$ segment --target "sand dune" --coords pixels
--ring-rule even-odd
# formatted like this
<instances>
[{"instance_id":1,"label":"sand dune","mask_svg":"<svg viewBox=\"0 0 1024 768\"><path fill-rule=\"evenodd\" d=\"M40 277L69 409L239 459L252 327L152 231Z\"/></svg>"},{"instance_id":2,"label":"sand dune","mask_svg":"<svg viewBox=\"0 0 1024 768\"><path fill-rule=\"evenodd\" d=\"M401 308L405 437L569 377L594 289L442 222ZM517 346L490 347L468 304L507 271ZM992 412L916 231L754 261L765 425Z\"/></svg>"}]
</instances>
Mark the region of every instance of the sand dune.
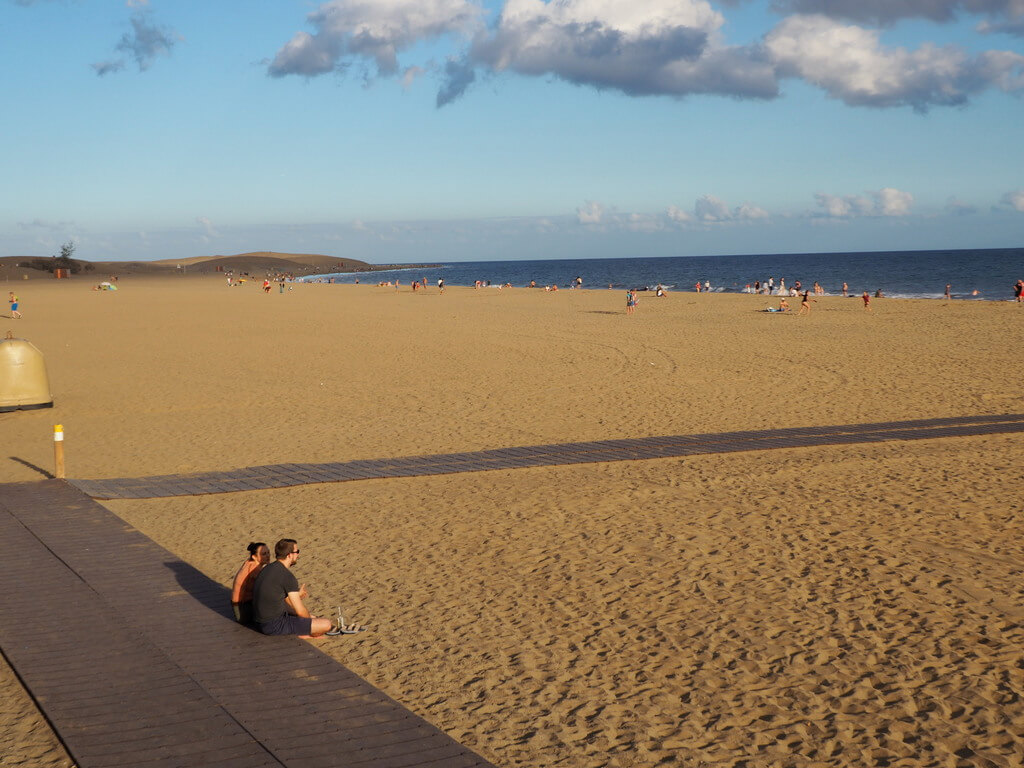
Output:
<instances>
[{"instance_id":1,"label":"sand dune","mask_svg":"<svg viewBox=\"0 0 1024 768\"><path fill-rule=\"evenodd\" d=\"M366 636L316 641L326 652L501 766L749 765L754 766L1015 766L1024 763L1023 543L1020 517L1024 438L1012 435L832 447L374 481L205 497L107 503L114 512L215 579L228 583L250 539L299 538L314 608L371 623ZM443 296L361 286L303 285L267 296L252 285L229 289L218 279L125 280L117 293L94 293L81 284L34 281L19 286L25 320L3 322L46 352L57 408L0 415L8 450L0 480L31 480L52 463L51 424L64 423L70 476L101 477L210 470L269 463L331 461L594 439L1024 411L1019 373L1022 309L1006 303L879 300L868 315L852 300L823 298L809 318L761 315L764 299L732 295L647 297L629 319L619 292L449 289Z\"/></svg>"}]
</instances>

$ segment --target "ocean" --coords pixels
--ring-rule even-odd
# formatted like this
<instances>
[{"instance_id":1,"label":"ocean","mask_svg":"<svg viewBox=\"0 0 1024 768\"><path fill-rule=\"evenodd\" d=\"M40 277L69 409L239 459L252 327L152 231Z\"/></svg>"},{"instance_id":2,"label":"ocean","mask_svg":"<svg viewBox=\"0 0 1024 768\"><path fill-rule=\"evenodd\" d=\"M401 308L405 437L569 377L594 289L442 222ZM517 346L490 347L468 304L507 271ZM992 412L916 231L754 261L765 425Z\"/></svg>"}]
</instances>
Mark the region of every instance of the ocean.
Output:
<instances>
[{"instance_id":1,"label":"ocean","mask_svg":"<svg viewBox=\"0 0 1024 768\"><path fill-rule=\"evenodd\" d=\"M811 288L816 280L828 295L840 295L843 282L847 282L850 296L881 290L886 297L935 299L943 297L947 283L955 299L1012 301L1014 282L1024 278L1024 248L949 250L688 257L452 262L429 268L414 267L371 272L324 275L304 279L317 280L333 277L335 283L372 283L397 279L404 283L423 278L433 287L441 277L450 286L472 286L479 280L495 285L527 286L533 280L539 287L554 284L567 289L578 276L582 278L584 288L652 289L660 283L670 290L694 291L694 283L709 281L713 292L741 293L758 281L764 282L773 277L776 287L783 279L787 288L799 280L804 288Z\"/></svg>"}]
</instances>

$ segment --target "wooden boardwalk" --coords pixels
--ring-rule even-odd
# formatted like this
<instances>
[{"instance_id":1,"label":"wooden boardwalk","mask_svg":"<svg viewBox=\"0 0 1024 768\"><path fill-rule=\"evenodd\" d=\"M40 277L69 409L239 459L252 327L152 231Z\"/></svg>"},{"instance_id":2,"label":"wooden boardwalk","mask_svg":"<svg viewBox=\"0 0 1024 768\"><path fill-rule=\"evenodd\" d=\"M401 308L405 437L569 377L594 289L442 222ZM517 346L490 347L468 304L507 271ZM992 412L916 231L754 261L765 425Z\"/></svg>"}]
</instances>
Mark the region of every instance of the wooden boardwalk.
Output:
<instances>
[{"instance_id":1,"label":"wooden boardwalk","mask_svg":"<svg viewBox=\"0 0 1024 768\"><path fill-rule=\"evenodd\" d=\"M197 495L298 486L306 484L585 463L677 457L702 454L872 442L917 440L961 436L1024 432L1024 414L944 418L909 421L642 438L521 447L473 452L314 464L277 464L225 471L143 477L68 481L90 496L99 499L126 499Z\"/></svg>"},{"instance_id":2,"label":"wooden boardwalk","mask_svg":"<svg viewBox=\"0 0 1024 768\"><path fill-rule=\"evenodd\" d=\"M710 453L1024 432L1023 414L602 441L328 464L287 464L199 474L96 480L47 481L0 485L0 538L6 546L0 569L0 648L80 767L271 766L390 768L465 768L489 764L301 639L264 637L231 621L228 611L228 590L166 551L89 498L144 498L206 494L365 479L684 456ZM341 636L317 642L358 642Z\"/></svg>"},{"instance_id":3,"label":"wooden boardwalk","mask_svg":"<svg viewBox=\"0 0 1024 768\"><path fill-rule=\"evenodd\" d=\"M142 768L264 766L391 768L464 768L490 765L305 641L292 637L266 637L235 623L229 616L228 590L163 549L64 481L0 485L0 537L5 551L0 566L0 648L79 767L136 766ZM317 644L359 642L354 637L320 639Z\"/></svg>"}]
</instances>

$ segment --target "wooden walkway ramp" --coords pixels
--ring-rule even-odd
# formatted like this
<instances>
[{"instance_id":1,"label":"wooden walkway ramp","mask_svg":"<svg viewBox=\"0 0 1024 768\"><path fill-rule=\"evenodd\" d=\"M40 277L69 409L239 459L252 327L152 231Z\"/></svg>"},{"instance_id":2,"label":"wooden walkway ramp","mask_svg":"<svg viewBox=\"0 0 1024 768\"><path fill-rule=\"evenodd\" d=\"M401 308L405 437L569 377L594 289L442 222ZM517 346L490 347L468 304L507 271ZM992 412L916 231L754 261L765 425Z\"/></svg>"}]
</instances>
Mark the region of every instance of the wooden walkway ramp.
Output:
<instances>
[{"instance_id":1,"label":"wooden walkway ramp","mask_svg":"<svg viewBox=\"0 0 1024 768\"><path fill-rule=\"evenodd\" d=\"M313 464L277 464L224 471L131 478L77 479L68 481L93 498L104 499L152 498L210 494L297 486L307 484L586 463L676 457L702 454L873 442L918 440L962 436L1024 432L1024 414L1004 414L830 426L814 426L780 429L641 438L506 448L474 452Z\"/></svg>"},{"instance_id":2,"label":"wooden walkway ramp","mask_svg":"<svg viewBox=\"0 0 1024 768\"><path fill-rule=\"evenodd\" d=\"M304 640L291 637L267 638L229 619L226 589L163 549L63 480L0 485L0 539L5 547L0 568L0 648L79 767L136 766L140 768L262 766L393 768L465 768L490 764L397 703ZM352 642L352 637L319 640L318 644Z\"/></svg>"}]
</instances>

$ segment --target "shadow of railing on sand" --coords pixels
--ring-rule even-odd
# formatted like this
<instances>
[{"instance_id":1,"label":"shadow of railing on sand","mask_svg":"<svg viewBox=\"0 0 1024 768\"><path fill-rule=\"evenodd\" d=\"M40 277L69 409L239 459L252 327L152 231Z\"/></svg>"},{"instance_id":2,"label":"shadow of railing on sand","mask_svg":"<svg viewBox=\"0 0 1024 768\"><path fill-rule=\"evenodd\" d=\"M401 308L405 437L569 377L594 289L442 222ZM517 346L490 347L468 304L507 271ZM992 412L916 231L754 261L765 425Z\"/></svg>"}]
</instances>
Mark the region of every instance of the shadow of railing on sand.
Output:
<instances>
[{"instance_id":1,"label":"shadow of railing on sand","mask_svg":"<svg viewBox=\"0 0 1024 768\"><path fill-rule=\"evenodd\" d=\"M19 457L13 456L8 456L9 459L43 475L47 479L54 479L55 477L52 473Z\"/></svg>"}]
</instances>

